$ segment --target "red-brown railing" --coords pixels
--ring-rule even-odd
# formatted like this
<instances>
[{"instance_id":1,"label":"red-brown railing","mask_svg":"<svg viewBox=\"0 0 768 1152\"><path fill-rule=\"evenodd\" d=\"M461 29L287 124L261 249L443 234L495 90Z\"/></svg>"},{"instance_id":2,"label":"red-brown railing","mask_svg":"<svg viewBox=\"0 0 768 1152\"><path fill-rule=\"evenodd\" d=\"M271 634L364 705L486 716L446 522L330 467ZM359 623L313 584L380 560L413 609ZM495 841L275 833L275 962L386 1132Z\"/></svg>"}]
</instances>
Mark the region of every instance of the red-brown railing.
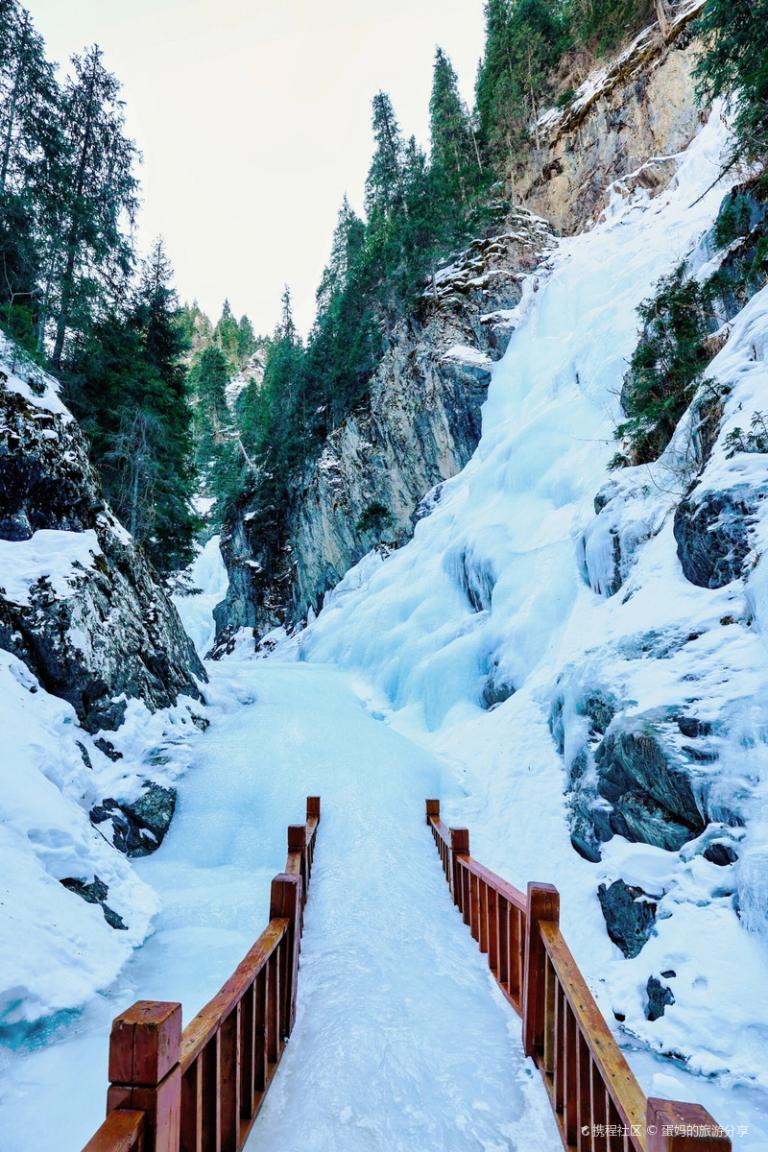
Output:
<instances>
[{"instance_id":1,"label":"red-brown railing","mask_svg":"<svg viewBox=\"0 0 768 1152\"><path fill-rule=\"evenodd\" d=\"M223 987L182 1032L181 1004L141 1000L114 1020L110 1038L107 1118L83 1152L241 1152L266 1094L295 1021L298 968L301 932L320 816L320 798L309 797L305 825L289 827L286 870L272 880L269 924Z\"/></svg>"},{"instance_id":2,"label":"red-brown railing","mask_svg":"<svg viewBox=\"0 0 768 1152\"><path fill-rule=\"evenodd\" d=\"M506 998L523 1019L523 1050L535 1061L543 1077L565 1149L577 1152L728 1152L732 1141L703 1107L693 1104L646 1098L597 1005L559 929L559 892L551 884L529 883L526 895L471 858L468 829L447 827L441 820L439 800L426 800L426 815L454 900Z\"/></svg>"}]
</instances>

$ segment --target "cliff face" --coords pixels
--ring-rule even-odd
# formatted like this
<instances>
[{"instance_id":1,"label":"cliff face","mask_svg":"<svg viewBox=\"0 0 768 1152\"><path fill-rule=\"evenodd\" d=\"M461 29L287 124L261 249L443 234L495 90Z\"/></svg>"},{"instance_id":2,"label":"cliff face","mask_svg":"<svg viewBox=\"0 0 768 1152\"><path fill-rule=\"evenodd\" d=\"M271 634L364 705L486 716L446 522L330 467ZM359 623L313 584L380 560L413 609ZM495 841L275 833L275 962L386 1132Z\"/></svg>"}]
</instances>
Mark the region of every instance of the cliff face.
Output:
<instances>
[{"instance_id":1,"label":"cliff face","mask_svg":"<svg viewBox=\"0 0 768 1152\"><path fill-rule=\"evenodd\" d=\"M657 195L675 174L675 155L687 146L700 126L692 76L697 53L689 29L701 2L683 4L664 35L656 25L642 33L617 59L590 76L566 108L544 114L536 128L537 144L526 166L509 179L510 200L526 207L513 212L502 234L475 242L453 265L439 273L436 294L427 291L416 310L403 321L372 382L369 401L329 436L321 455L296 482L279 548L265 549L257 518L245 498L224 527L221 548L230 577L229 594L217 611L218 651L223 652L239 628L254 628L257 641L277 625L290 628L318 611L324 596L367 551L401 546L410 537L423 500L431 508L440 497L440 484L465 466L480 439L482 409L494 361L503 353L513 325L522 277L547 256L554 231L573 232L608 205L617 180L623 196L639 188Z\"/></svg>"},{"instance_id":2,"label":"cliff face","mask_svg":"<svg viewBox=\"0 0 768 1152\"><path fill-rule=\"evenodd\" d=\"M647 28L617 57L589 76L564 108L547 111L536 124L534 148L528 161L508 177L510 197L548 219L559 232L571 233L596 218L610 202L614 181L622 181L625 188L645 188L652 195L665 187L675 170L675 156L688 146L700 126L703 114L696 104L693 72L701 46L692 35L692 23L703 7L703 0L684 0L664 34L656 23Z\"/></svg>"},{"instance_id":3,"label":"cliff face","mask_svg":"<svg viewBox=\"0 0 768 1152\"><path fill-rule=\"evenodd\" d=\"M171 602L146 561L105 504L80 429L58 399L53 381L29 371L18 377L8 364L0 379L0 646L21 659L50 693L70 702L86 730L116 729L124 718L128 698L140 699L152 711L174 704L181 693L200 698L197 680L205 680L203 668Z\"/></svg>"},{"instance_id":4,"label":"cliff face","mask_svg":"<svg viewBox=\"0 0 768 1152\"><path fill-rule=\"evenodd\" d=\"M293 625L320 608L323 596L369 549L398 547L410 537L424 495L439 501L438 485L464 467L479 441L482 409L494 363L506 345L524 276L542 259L553 242L546 222L524 211L513 214L504 233L475 241L454 264L441 270L415 310L401 324L374 377L365 407L352 414L328 439L318 460L313 462L295 484L280 553L266 553L261 542L258 523L245 500L222 533L222 551L230 576L229 596L216 612L222 645L240 627L253 627L259 636L278 625Z\"/></svg>"}]
</instances>

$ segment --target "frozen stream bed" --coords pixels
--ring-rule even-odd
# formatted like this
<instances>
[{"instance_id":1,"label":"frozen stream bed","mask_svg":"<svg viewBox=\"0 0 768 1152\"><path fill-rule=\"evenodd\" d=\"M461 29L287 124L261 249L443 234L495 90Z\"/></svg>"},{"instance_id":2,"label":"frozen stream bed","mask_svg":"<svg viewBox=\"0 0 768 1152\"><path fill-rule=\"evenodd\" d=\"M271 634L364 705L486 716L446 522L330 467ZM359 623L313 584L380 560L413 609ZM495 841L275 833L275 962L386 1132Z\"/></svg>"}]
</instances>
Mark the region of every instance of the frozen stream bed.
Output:
<instances>
[{"instance_id":1,"label":"frozen stream bed","mask_svg":"<svg viewBox=\"0 0 768 1152\"><path fill-rule=\"evenodd\" d=\"M484 963L452 905L423 816L425 796L445 794L440 762L370 714L339 673L326 666L233 661L215 670L213 724L180 788L178 813L163 847L137 867L163 900L153 934L127 967L117 985L80 1014L61 1019L21 1050L3 1052L1 1118L3 1152L40 1152L55 1133L57 1152L78 1152L103 1118L109 1020L136 998L181 1000L187 1021L220 985L266 923L270 880L284 866L286 825L302 820L306 794L322 795L323 817L306 922L297 1026L249 1145L259 1149L429 1152L433 1149L557 1149L560 1145L543 1086L521 1053L519 1021L495 988Z\"/></svg>"}]
</instances>

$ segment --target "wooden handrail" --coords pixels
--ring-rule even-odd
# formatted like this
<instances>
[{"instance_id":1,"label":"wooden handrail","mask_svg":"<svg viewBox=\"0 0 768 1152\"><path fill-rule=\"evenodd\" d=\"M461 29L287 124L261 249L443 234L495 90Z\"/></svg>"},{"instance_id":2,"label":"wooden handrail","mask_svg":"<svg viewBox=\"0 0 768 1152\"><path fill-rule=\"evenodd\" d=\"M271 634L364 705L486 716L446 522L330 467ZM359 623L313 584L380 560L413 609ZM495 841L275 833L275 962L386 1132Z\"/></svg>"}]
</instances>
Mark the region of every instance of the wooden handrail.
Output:
<instances>
[{"instance_id":1,"label":"wooden handrail","mask_svg":"<svg viewBox=\"0 0 768 1152\"><path fill-rule=\"evenodd\" d=\"M582 1152L730 1152L731 1140L703 1107L694 1104L646 1098L597 1005L559 927L559 893L549 884L529 883L526 895L470 857L468 829L451 829L441 820L439 799L426 800L426 814L454 900L504 994L523 1019L523 1050L534 1060L544 1080L565 1149Z\"/></svg>"},{"instance_id":2,"label":"wooden handrail","mask_svg":"<svg viewBox=\"0 0 768 1152\"><path fill-rule=\"evenodd\" d=\"M241 1152L280 1060L295 1021L300 942L306 893L309 885L320 817L320 798L309 797L305 825L289 827L286 870L272 880L269 923L226 983L181 1033L181 1005L173 1002L139 1001L114 1020L110 1039L107 1118L83 1152L236 1152Z\"/></svg>"},{"instance_id":3,"label":"wooden handrail","mask_svg":"<svg viewBox=\"0 0 768 1152\"><path fill-rule=\"evenodd\" d=\"M84 1152L145 1152L144 1130L145 1126L145 1116L143 1112L127 1110L111 1112L97 1132L85 1147Z\"/></svg>"}]
</instances>

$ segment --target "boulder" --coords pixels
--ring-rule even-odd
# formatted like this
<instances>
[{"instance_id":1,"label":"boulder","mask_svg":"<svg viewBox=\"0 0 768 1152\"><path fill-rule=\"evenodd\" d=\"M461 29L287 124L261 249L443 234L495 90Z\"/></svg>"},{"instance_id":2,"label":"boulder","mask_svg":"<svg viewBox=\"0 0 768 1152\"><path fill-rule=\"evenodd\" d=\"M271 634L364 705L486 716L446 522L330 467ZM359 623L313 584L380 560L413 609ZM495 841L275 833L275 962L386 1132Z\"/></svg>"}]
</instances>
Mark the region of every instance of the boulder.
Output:
<instances>
[{"instance_id":1,"label":"boulder","mask_svg":"<svg viewBox=\"0 0 768 1152\"><path fill-rule=\"evenodd\" d=\"M638 955L653 932L656 916L657 905L638 887L627 885L623 880L618 879L608 886L601 884L598 889L598 897L606 924L607 931L610 938L620 949L626 958L632 958Z\"/></svg>"}]
</instances>

